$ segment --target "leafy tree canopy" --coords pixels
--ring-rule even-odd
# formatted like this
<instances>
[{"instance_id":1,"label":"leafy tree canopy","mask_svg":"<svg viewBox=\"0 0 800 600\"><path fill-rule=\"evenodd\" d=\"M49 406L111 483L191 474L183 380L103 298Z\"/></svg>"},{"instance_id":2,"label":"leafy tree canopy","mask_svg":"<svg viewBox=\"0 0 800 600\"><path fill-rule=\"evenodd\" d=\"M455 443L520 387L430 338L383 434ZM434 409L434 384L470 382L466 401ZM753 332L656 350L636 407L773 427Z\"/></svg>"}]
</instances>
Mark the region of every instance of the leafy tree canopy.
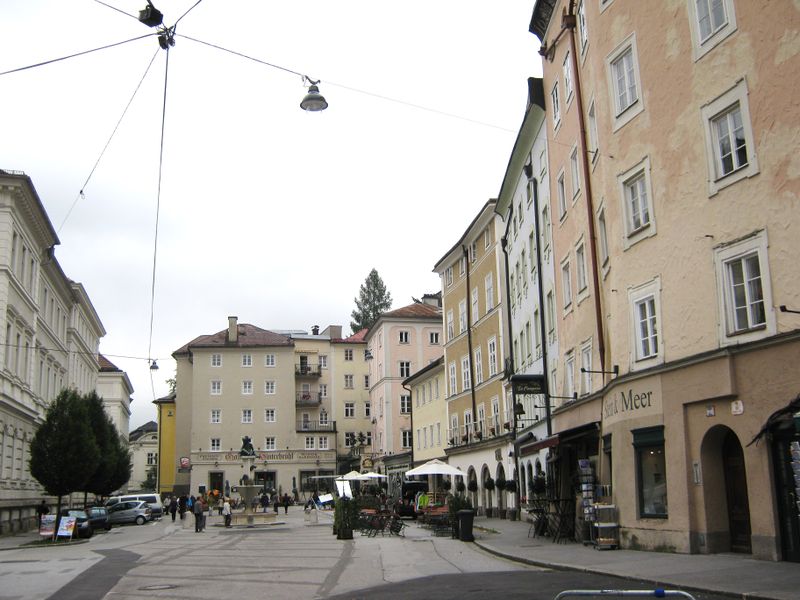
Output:
<instances>
[{"instance_id":1,"label":"leafy tree canopy","mask_svg":"<svg viewBox=\"0 0 800 600\"><path fill-rule=\"evenodd\" d=\"M353 320L350 325L353 334L365 328L370 328L378 319L380 315L390 309L392 304L392 298L378 272L373 268L360 288L358 298L354 299L357 308L350 314Z\"/></svg>"}]
</instances>

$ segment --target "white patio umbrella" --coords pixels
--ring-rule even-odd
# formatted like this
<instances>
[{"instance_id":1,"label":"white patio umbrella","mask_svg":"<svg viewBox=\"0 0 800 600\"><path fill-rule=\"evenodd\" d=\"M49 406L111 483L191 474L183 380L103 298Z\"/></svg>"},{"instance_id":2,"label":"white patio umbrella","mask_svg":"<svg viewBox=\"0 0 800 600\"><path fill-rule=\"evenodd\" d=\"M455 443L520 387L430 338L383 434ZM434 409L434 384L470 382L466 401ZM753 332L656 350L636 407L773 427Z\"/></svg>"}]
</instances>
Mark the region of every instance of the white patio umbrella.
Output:
<instances>
[{"instance_id":1,"label":"white patio umbrella","mask_svg":"<svg viewBox=\"0 0 800 600\"><path fill-rule=\"evenodd\" d=\"M339 477L337 477L337 481L356 481L364 479L362 475L357 471L353 470Z\"/></svg>"},{"instance_id":2,"label":"white patio umbrella","mask_svg":"<svg viewBox=\"0 0 800 600\"><path fill-rule=\"evenodd\" d=\"M439 475L462 476L466 474L459 469L448 464L438 459L433 459L425 463L406 472L405 476L428 475Z\"/></svg>"},{"instance_id":3,"label":"white patio umbrella","mask_svg":"<svg viewBox=\"0 0 800 600\"><path fill-rule=\"evenodd\" d=\"M382 474L370 471L368 472L360 474L362 475L360 476L366 479L380 479L387 478L387 476Z\"/></svg>"}]
</instances>

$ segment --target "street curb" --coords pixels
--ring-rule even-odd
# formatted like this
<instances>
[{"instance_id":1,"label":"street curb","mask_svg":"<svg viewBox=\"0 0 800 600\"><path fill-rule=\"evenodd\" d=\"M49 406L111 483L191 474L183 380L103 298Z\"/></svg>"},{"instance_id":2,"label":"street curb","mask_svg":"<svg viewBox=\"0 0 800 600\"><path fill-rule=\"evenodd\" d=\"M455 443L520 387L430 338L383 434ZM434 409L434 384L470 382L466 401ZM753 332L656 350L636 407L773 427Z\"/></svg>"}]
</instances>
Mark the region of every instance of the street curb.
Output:
<instances>
[{"instance_id":1,"label":"street curb","mask_svg":"<svg viewBox=\"0 0 800 600\"><path fill-rule=\"evenodd\" d=\"M475 545L492 554L512 561L533 566L548 568L565 571L572 571L597 575L611 576L631 581L636 581L666 589L676 588L675 584L658 581L650 579L621 575L590 567L581 567L574 565L535 560L504 552L490 545L482 543L476 538ZM741 600L776 600L775 597L744 593L736 593L720 590L681 585L682 591L720 595Z\"/></svg>"}]
</instances>

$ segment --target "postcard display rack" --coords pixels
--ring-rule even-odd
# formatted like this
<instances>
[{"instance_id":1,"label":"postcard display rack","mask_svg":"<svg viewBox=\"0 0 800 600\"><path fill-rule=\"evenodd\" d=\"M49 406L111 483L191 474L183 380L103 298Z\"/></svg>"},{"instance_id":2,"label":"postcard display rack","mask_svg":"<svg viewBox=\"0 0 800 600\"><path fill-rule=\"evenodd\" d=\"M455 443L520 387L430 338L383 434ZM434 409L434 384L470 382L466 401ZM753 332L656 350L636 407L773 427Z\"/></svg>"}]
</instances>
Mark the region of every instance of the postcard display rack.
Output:
<instances>
[{"instance_id":1,"label":"postcard display rack","mask_svg":"<svg viewBox=\"0 0 800 600\"><path fill-rule=\"evenodd\" d=\"M619 529L616 505L595 502L595 479L590 461L584 459L579 461L579 472L584 519L589 525L590 536L589 543L593 544L596 549L617 549L619 545Z\"/></svg>"},{"instance_id":2,"label":"postcard display rack","mask_svg":"<svg viewBox=\"0 0 800 600\"><path fill-rule=\"evenodd\" d=\"M800 499L800 442L796 441L792 441L790 445L791 455L792 460L791 464L793 472L795 485L796 499ZM800 500L796 500L796 506L799 516L800 514Z\"/></svg>"}]
</instances>

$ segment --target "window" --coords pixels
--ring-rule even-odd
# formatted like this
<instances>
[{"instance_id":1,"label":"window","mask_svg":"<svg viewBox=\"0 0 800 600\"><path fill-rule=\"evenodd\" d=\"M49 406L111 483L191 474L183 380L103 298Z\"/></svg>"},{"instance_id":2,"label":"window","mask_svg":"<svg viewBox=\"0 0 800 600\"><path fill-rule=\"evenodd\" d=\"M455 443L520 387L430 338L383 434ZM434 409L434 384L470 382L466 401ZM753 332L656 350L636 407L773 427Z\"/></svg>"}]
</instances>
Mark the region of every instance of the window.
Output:
<instances>
[{"instance_id":1,"label":"window","mask_svg":"<svg viewBox=\"0 0 800 600\"><path fill-rule=\"evenodd\" d=\"M577 17L578 33L579 45L581 56L584 53L588 44L588 31L585 12L585 0L579 3L577 11Z\"/></svg>"},{"instance_id":2,"label":"window","mask_svg":"<svg viewBox=\"0 0 800 600\"><path fill-rule=\"evenodd\" d=\"M220 354L211 354L211 367L221 367L222 363L222 358Z\"/></svg>"},{"instance_id":3,"label":"window","mask_svg":"<svg viewBox=\"0 0 800 600\"><path fill-rule=\"evenodd\" d=\"M471 296L471 313L473 325L479 318L479 294L477 286L476 288L473 288Z\"/></svg>"},{"instance_id":4,"label":"window","mask_svg":"<svg viewBox=\"0 0 800 600\"><path fill-rule=\"evenodd\" d=\"M210 419L210 423L214 424L218 424L221 423L221 409L213 409L211 410Z\"/></svg>"},{"instance_id":5,"label":"window","mask_svg":"<svg viewBox=\"0 0 800 600\"><path fill-rule=\"evenodd\" d=\"M644 109L643 102L639 95L640 84L637 58L636 37L632 34L607 56L606 60L611 100L614 110L612 130L616 131L632 119Z\"/></svg>"},{"instance_id":6,"label":"window","mask_svg":"<svg viewBox=\"0 0 800 600\"><path fill-rule=\"evenodd\" d=\"M586 395L591 393L592 389L591 383L592 373L589 372L592 370L592 352L591 345L586 345L581 348L581 367L582 371L581 376L581 394Z\"/></svg>"},{"instance_id":7,"label":"window","mask_svg":"<svg viewBox=\"0 0 800 600\"><path fill-rule=\"evenodd\" d=\"M599 240L601 265L605 265L609 258L609 253L607 231L605 212L604 206L598 211L598 232Z\"/></svg>"},{"instance_id":8,"label":"window","mask_svg":"<svg viewBox=\"0 0 800 600\"><path fill-rule=\"evenodd\" d=\"M271 396L276 393L275 392L275 382L270 380L271 381L265 381L264 384L264 392L267 396Z\"/></svg>"},{"instance_id":9,"label":"window","mask_svg":"<svg viewBox=\"0 0 800 600\"><path fill-rule=\"evenodd\" d=\"M631 324L633 356L634 362L632 368L639 369L651 366L663 358L663 342L660 338L659 324L660 304L660 278L657 277L651 281L630 290L629 297L631 308Z\"/></svg>"},{"instance_id":10,"label":"window","mask_svg":"<svg viewBox=\"0 0 800 600\"><path fill-rule=\"evenodd\" d=\"M241 422L244 424L249 424L253 422L252 415L252 409L242 409L242 417Z\"/></svg>"},{"instance_id":11,"label":"window","mask_svg":"<svg viewBox=\"0 0 800 600\"><path fill-rule=\"evenodd\" d=\"M323 450L328 450L329 448L328 441L328 437L326 437L322 436L318 438L318 449Z\"/></svg>"},{"instance_id":12,"label":"window","mask_svg":"<svg viewBox=\"0 0 800 600\"><path fill-rule=\"evenodd\" d=\"M365 389L369 389L370 387L370 378L368 374L366 375L364 375L364 387Z\"/></svg>"},{"instance_id":13,"label":"window","mask_svg":"<svg viewBox=\"0 0 800 600\"><path fill-rule=\"evenodd\" d=\"M493 273L488 273L485 278L485 285L486 307L486 311L487 313L494 308L494 300L493 277Z\"/></svg>"},{"instance_id":14,"label":"window","mask_svg":"<svg viewBox=\"0 0 800 600\"><path fill-rule=\"evenodd\" d=\"M492 236L491 227L487 226L487 227L484 231L484 245L485 249L488 249L491 245L492 240Z\"/></svg>"},{"instance_id":15,"label":"window","mask_svg":"<svg viewBox=\"0 0 800 600\"><path fill-rule=\"evenodd\" d=\"M305 436L305 448L306 450L310 450L315 448L315 438L312 436Z\"/></svg>"},{"instance_id":16,"label":"window","mask_svg":"<svg viewBox=\"0 0 800 600\"><path fill-rule=\"evenodd\" d=\"M626 249L645 238L655 235L656 231L652 200L650 177L650 165L649 158L646 158L618 177L623 205L623 213L625 217L625 235L622 243Z\"/></svg>"},{"instance_id":17,"label":"window","mask_svg":"<svg viewBox=\"0 0 800 600\"><path fill-rule=\"evenodd\" d=\"M252 395L253 393L253 384L252 380L246 380L242 381L242 394L245 395Z\"/></svg>"},{"instance_id":18,"label":"window","mask_svg":"<svg viewBox=\"0 0 800 600\"><path fill-rule=\"evenodd\" d=\"M251 367L252 365L252 355L250 354L242 354L241 361L242 368L243 367Z\"/></svg>"},{"instance_id":19,"label":"window","mask_svg":"<svg viewBox=\"0 0 800 600\"><path fill-rule=\"evenodd\" d=\"M560 124L560 115L559 92L559 85L558 81L556 81L551 91L551 112L552 110L554 128L558 128Z\"/></svg>"},{"instance_id":20,"label":"window","mask_svg":"<svg viewBox=\"0 0 800 600\"><path fill-rule=\"evenodd\" d=\"M273 408L266 408L264 412L264 421L268 423L276 422L276 410Z\"/></svg>"},{"instance_id":21,"label":"window","mask_svg":"<svg viewBox=\"0 0 800 600\"><path fill-rule=\"evenodd\" d=\"M482 353L482 348L478 346L475 350L475 361L474 365L475 371L476 385L480 385L483 381Z\"/></svg>"},{"instance_id":22,"label":"window","mask_svg":"<svg viewBox=\"0 0 800 600\"><path fill-rule=\"evenodd\" d=\"M737 27L735 17L734 5L732 0L690 0L690 18L694 60L698 60L734 32Z\"/></svg>"},{"instance_id":23,"label":"window","mask_svg":"<svg viewBox=\"0 0 800 600\"><path fill-rule=\"evenodd\" d=\"M453 281L453 274L452 267L448 267L445 271L445 282L448 287L452 285Z\"/></svg>"},{"instance_id":24,"label":"window","mask_svg":"<svg viewBox=\"0 0 800 600\"><path fill-rule=\"evenodd\" d=\"M320 369L327 369L328 367L328 359L327 355L320 355L319 358L319 365Z\"/></svg>"},{"instance_id":25,"label":"window","mask_svg":"<svg viewBox=\"0 0 800 600\"><path fill-rule=\"evenodd\" d=\"M400 396L400 414L407 414L411 412L411 396L406 394Z\"/></svg>"},{"instance_id":26,"label":"window","mask_svg":"<svg viewBox=\"0 0 800 600\"><path fill-rule=\"evenodd\" d=\"M275 354L266 354L265 357L265 367L275 367L276 363L275 356Z\"/></svg>"},{"instance_id":27,"label":"window","mask_svg":"<svg viewBox=\"0 0 800 600\"><path fill-rule=\"evenodd\" d=\"M319 384L319 387L320 395L323 399L328 397L328 384Z\"/></svg>"},{"instance_id":28,"label":"window","mask_svg":"<svg viewBox=\"0 0 800 600\"><path fill-rule=\"evenodd\" d=\"M364 407L364 416L367 418L371 417L371 403L370 401L366 401Z\"/></svg>"},{"instance_id":29,"label":"window","mask_svg":"<svg viewBox=\"0 0 800 600\"><path fill-rule=\"evenodd\" d=\"M469 359L468 355L461 358L462 382L462 391L466 391L471 389L471 381Z\"/></svg>"},{"instance_id":30,"label":"window","mask_svg":"<svg viewBox=\"0 0 800 600\"><path fill-rule=\"evenodd\" d=\"M355 418L355 403L351 402L346 402L344 406L344 416L347 418Z\"/></svg>"},{"instance_id":31,"label":"window","mask_svg":"<svg viewBox=\"0 0 800 600\"><path fill-rule=\"evenodd\" d=\"M553 295L553 291L548 291L546 298L546 323L548 332L551 334L554 332L555 324L555 308Z\"/></svg>"},{"instance_id":32,"label":"window","mask_svg":"<svg viewBox=\"0 0 800 600\"><path fill-rule=\"evenodd\" d=\"M345 447L354 447L356 444L356 436L355 432L345 432Z\"/></svg>"},{"instance_id":33,"label":"window","mask_svg":"<svg viewBox=\"0 0 800 600\"><path fill-rule=\"evenodd\" d=\"M157 463L157 453L153 452L148 452L146 457L147 465L156 465Z\"/></svg>"},{"instance_id":34,"label":"window","mask_svg":"<svg viewBox=\"0 0 800 600\"><path fill-rule=\"evenodd\" d=\"M456 364L454 361L449 364L448 372L449 376L449 395L453 395L457 394L456 379Z\"/></svg>"},{"instance_id":35,"label":"window","mask_svg":"<svg viewBox=\"0 0 800 600\"><path fill-rule=\"evenodd\" d=\"M320 425L328 425L329 421L328 414L324 409L320 411L319 422Z\"/></svg>"},{"instance_id":36,"label":"window","mask_svg":"<svg viewBox=\"0 0 800 600\"><path fill-rule=\"evenodd\" d=\"M575 383L574 378L575 374L574 370L575 366L575 359L573 351L569 351L565 357L564 390L564 396L572 398L575 391Z\"/></svg>"},{"instance_id":37,"label":"window","mask_svg":"<svg viewBox=\"0 0 800 600\"><path fill-rule=\"evenodd\" d=\"M526 343L525 349L528 360L530 360L532 356L533 345L531 325L530 321L525 323Z\"/></svg>"},{"instance_id":38,"label":"window","mask_svg":"<svg viewBox=\"0 0 800 600\"><path fill-rule=\"evenodd\" d=\"M210 393L213 395L220 395L222 392L222 382L219 380L212 380L211 383L210 389Z\"/></svg>"},{"instance_id":39,"label":"window","mask_svg":"<svg viewBox=\"0 0 800 600\"><path fill-rule=\"evenodd\" d=\"M371 431L367 431L366 433L365 431L365 445L370 446L372 445L372 433Z\"/></svg>"},{"instance_id":40,"label":"window","mask_svg":"<svg viewBox=\"0 0 800 600\"><path fill-rule=\"evenodd\" d=\"M573 96L573 89L571 69L571 53L567 51L562 66L564 79L565 101L568 104Z\"/></svg>"},{"instance_id":41,"label":"window","mask_svg":"<svg viewBox=\"0 0 800 600\"><path fill-rule=\"evenodd\" d=\"M541 341L540 336L541 318L539 308L537 307L534 312L534 325L535 347L535 359L541 357L542 353Z\"/></svg>"},{"instance_id":42,"label":"window","mask_svg":"<svg viewBox=\"0 0 800 600\"><path fill-rule=\"evenodd\" d=\"M563 220L566 215L567 207L566 201L565 178L563 171L559 173L557 181L557 193L559 212L559 218Z\"/></svg>"},{"instance_id":43,"label":"window","mask_svg":"<svg viewBox=\"0 0 800 600\"><path fill-rule=\"evenodd\" d=\"M344 360L347 361L352 361L353 359L353 349L345 349L344 354Z\"/></svg>"},{"instance_id":44,"label":"window","mask_svg":"<svg viewBox=\"0 0 800 600\"><path fill-rule=\"evenodd\" d=\"M474 263L477 258L477 243L473 241L468 247L468 255L470 263Z\"/></svg>"},{"instance_id":45,"label":"window","mask_svg":"<svg viewBox=\"0 0 800 600\"><path fill-rule=\"evenodd\" d=\"M406 378L410 376L411 372L411 365L410 361L399 361L399 371L400 377Z\"/></svg>"},{"instance_id":46,"label":"window","mask_svg":"<svg viewBox=\"0 0 800 600\"><path fill-rule=\"evenodd\" d=\"M542 209L542 230L541 234L543 239L543 247L546 253L550 245L551 236L550 227L550 220L549 209L546 205Z\"/></svg>"},{"instance_id":47,"label":"window","mask_svg":"<svg viewBox=\"0 0 800 600\"><path fill-rule=\"evenodd\" d=\"M439 332L435 331L429 333L429 344L432 345L440 345Z\"/></svg>"},{"instance_id":48,"label":"window","mask_svg":"<svg viewBox=\"0 0 800 600\"><path fill-rule=\"evenodd\" d=\"M638 347L637 350L639 358L649 358L658 353L658 336L657 323L655 311L655 299L652 295L639 301L635 305L635 310L637 322Z\"/></svg>"},{"instance_id":49,"label":"window","mask_svg":"<svg viewBox=\"0 0 800 600\"><path fill-rule=\"evenodd\" d=\"M495 337L491 337L487 343L488 349L488 360L489 376L491 377L497 374L497 342Z\"/></svg>"},{"instance_id":50,"label":"window","mask_svg":"<svg viewBox=\"0 0 800 600\"><path fill-rule=\"evenodd\" d=\"M572 149L570 158L571 172L571 178L573 201L580 191L580 180L578 156L578 151L577 146Z\"/></svg>"},{"instance_id":51,"label":"window","mask_svg":"<svg viewBox=\"0 0 800 600\"><path fill-rule=\"evenodd\" d=\"M744 178L751 177L759 172L752 129L750 124L748 94L746 82L743 78L731 89L700 109L705 126L705 130L709 178L709 195L713 196L720 190Z\"/></svg>"},{"instance_id":52,"label":"window","mask_svg":"<svg viewBox=\"0 0 800 600\"><path fill-rule=\"evenodd\" d=\"M448 340L452 340L455 336L454 331L454 315L452 310L447 311L447 332Z\"/></svg>"},{"instance_id":53,"label":"window","mask_svg":"<svg viewBox=\"0 0 800 600\"><path fill-rule=\"evenodd\" d=\"M402 448L411 448L412 444L412 432L409 430L402 430Z\"/></svg>"},{"instance_id":54,"label":"window","mask_svg":"<svg viewBox=\"0 0 800 600\"><path fill-rule=\"evenodd\" d=\"M462 256L459 261L459 275L463 277L465 275L466 271L466 258Z\"/></svg>"},{"instance_id":55,"label":"window","mask_svg":"<svg viewBox=\"0 0 800 600\"><path fill-rule=\"evenodd\" d=\"M571 276L569 259L565 259L561 265L562 284L563 304L563 308L566 310L572 305L572 297Z\"/></svg>"},{"instance_id":56,"label":"window","mask_svg":"<svg viewBox=\"0 0 800 600\"><path fill-rule=\"evenodd\" d=\"M459 333L465 332L467 328L467 318L466 311L467 309L466 300L461 300L459 304Z\"/></svg>"},{"instance_id":57,"label":"window","mask_svg":"<svg viewBox=\"0 0 800 600\"><path fill-rule=\"evenodd\" d=\"M347 389L353 389L354 387L354 376L351 374L345 374L344 377L344 387Z\"/></svg>"},{"instance_id":58,"label":"window","mask_svg":"<svg viewBox=\"0 0 800 600\"><path fill-rule=\"evenodd\" d=\"M213 452L219 452L221 448L221 442L220 438L211 438L210 441L210 450Z\"/></svg>"},{"instance_id":59,"label":"window","mask_svg":"<svg viewBox=\"0 0 800 600\"><path fill-rule=\"evenodd\" d=\"M586 265L585 258L585 246L583 242L580 242L576 249L576 267L577 287L579 294L587 289Z\"/></svg>"},{"instance_id":60,"label":"window","mask_svg":"<svg viewBox=\"0 0 800 600\"><path fill-rule=\"evenodd\" d=\"M638 504L640 518L666 518L668 513L664 435L663 426L632 430L635 454L637 477Z\"/></svg>"},{"instance_id":61,"label":"window","mask_svg":"<svg viewBox=\"0 0 800 600\"><path fill-rule=\"evenodd\" d=\"M591 155L591 160L593 164L598 156L599 142L595 103L593 100L589 106L588 115L588 148L587 148Z\"/></svg>"},{"instance_id":62,"label":"window","mask_svg":"<svg viewBox=\"0 0 800 600\"><path fill-rule=\"evenodd\" d=\"M408 344L409 342L409 332L407 331L400 331L399 334L399 343L402 344Z\"/></svg>"},{"instance_id":63,"label":"window","mask_svg":"<svg viewBox=\"0 0 800 600\"><path fill-rule=\"evenodd\" d=\"M740 343L775 333L775 321L772 306L766 232L762 231L731 244L726 244L716 249L714 257L719 293L720 329L720 340L722 344Z\"/></svg>"}]
</instances>

